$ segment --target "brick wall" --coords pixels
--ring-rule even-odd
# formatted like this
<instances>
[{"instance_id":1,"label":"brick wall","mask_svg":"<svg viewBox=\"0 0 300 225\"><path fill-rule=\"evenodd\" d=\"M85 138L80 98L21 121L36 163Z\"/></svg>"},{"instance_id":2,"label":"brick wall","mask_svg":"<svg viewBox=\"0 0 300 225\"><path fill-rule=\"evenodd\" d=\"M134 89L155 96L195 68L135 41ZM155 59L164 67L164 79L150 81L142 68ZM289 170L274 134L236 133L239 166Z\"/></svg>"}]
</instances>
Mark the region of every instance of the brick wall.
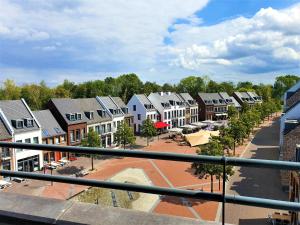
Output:
<instances>
[{"instance_id":1,"label":"brick wall","mask_svg":"<svg viewBox=\"0 0 300 225\"><path fill-rule=\"evenodd\" d=\"M300 144L300 126L297 126L296 128L292 130L284 136L282 148L281 149L280 160L287 161L294 161L295 159L296 149L296 145L299 144ZM279 172L281 173L281 182L283 186L284 187L288 187L290 179L290 171L283 170Z\"/></svg>"},{"instance_id":2,"label":"brick wall","mask_svg":"<svg viewBox=\"0 0 300 225\"><path fill-rule=\"evenodd\" d=\"M286 100L286 106L287 110L289 108L299 101L300 101L300 90L298 90L298 91L291 96L291 97Z\"/></svg>"}]
</instances>

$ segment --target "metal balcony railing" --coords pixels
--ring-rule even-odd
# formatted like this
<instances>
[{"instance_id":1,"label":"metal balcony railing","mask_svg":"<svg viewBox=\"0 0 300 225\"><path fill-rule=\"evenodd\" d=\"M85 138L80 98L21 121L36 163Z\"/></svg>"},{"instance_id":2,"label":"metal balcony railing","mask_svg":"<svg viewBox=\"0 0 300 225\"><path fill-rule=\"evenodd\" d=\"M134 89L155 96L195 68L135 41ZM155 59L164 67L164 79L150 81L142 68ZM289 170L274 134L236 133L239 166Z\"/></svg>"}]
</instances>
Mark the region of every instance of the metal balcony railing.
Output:
<instances>
[{"instance_id":1,"label":"metal balcony railing","mask_svg":"<svg viewBox=\"0 0 300 225\"><path fill-rule=\"evenodd\" d=\"M169 188L114 182L70 177L53 175L47 175L35 173L0 170L0 175L48 181L66 183L89 186L116 189L155 194L189 198L196 199L212 200L213 201L222 202L222 224L225 224L225 203L229 203L243 205L260 207L286 210L295 212L300 210L300 203L261 198L244 196L226 195L225 183L226 165L251 167L260 168L270 168L275 169L300 171L300 163L281 161L254 159L248 159L232 157L224 157L167 153L136 150L116 150L100 148L79 147L21 143L0 142L0 147L17 148L36 150L65 152L101 155L120 156L129 157L167 160L171 161L192 162L207 163L223 165L223 189L222 193L212 193L200 191L185 190L174 188Z\"/></svg>"}]
</instances>

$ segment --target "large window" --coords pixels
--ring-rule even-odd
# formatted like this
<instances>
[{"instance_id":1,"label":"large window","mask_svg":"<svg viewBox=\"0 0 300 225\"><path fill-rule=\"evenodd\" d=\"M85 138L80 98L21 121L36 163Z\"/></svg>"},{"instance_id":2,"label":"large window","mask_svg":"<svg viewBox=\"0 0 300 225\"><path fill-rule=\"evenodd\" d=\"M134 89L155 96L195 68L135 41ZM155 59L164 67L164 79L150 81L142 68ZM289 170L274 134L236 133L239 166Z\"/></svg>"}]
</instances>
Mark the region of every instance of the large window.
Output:
<instances>
[{"instance_id":1,"label":"large window","mask_svg":"<svg viewBox=\"0 0 300 225\"><path fill-rule=\"evenodd\" d=\"M28 139L25 139L25 143L31 143L31 139L30 138L26 138Z\"/></svg>"},{"instance_id":2,"label":"large window","mask_svg":"<svg viewBox=\"0 0 300 225\"><path fill-rule=\"evenodd\" d=\"M111 124L107 124L107 132L111 132Z\"/></svg>"},{"instance_id":3,"label":"large window","mask_svg":"<svg viewBox=\"0 0 300 225\"><path fill-rule=\"evenodd\" d=\"M80 141L80 129L77 129L76 132L76 136L75 134L76 141Z\"/></svg>"},{"instance_id":4,"label":"large window","mask_svg":"<svg viewBox=\"0 0 300 225\"><path fill-rule=\"evenodd\" d=\"M138 114L138 120L141 120L141 114Z\"/></svg>"},{"instance_id":5,"label":"large window","mask_svg":"<svg viewBox=\"0 0 300 225\"><path fill-rule=\"evenodd\" d=\"M74 131L73 129L70 133L70 140L71 142L75 142L75 138Z\"/></svg>"},{"instance_id":6,"label":"large window","mask_svg":"<svg viewBox=\"0 0 300 225\"><path fill-rule=\"evenodd\" d=\"M133 105L133 111L136 111L136 105Z\"/></svg>"},{"instance_id":7,"label":"large window","mask_svg":"<svg viewBox=\"0 0 300 225\"><path fill-rule=\"evenodd\" d=\"M33 143L38 144L39 142L39 138L38 137L34 137L33 139Z\"/></svg>"},{"instance_id":8,"label":"large window","mask_svg":"<svg viewBox=\"0 0 300 225\"><path fill-rule=\"evenodd\" d=\"M102 126L101 124L101 133L106 133L106 127L104 123Z\"/></svg>"}]
</instances>

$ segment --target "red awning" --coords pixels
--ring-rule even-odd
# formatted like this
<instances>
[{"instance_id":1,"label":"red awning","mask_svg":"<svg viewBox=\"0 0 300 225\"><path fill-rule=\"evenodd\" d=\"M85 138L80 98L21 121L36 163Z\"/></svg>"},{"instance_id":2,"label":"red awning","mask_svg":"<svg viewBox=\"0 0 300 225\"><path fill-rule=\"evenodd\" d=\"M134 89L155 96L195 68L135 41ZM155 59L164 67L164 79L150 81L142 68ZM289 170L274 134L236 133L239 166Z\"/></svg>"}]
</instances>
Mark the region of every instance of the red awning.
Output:
<instances>
[{"instance_id":1,"label":"red awning","mask_svg":"<svg viewBox=\"0 0 300 225\"><path fill-rule=\"evenodd\" d=\"M169 124L159 121L160 122L157 122L153 125L155 125L155 128L159 129L164 128L170 126Z\"/></svg>"}]
</instances>

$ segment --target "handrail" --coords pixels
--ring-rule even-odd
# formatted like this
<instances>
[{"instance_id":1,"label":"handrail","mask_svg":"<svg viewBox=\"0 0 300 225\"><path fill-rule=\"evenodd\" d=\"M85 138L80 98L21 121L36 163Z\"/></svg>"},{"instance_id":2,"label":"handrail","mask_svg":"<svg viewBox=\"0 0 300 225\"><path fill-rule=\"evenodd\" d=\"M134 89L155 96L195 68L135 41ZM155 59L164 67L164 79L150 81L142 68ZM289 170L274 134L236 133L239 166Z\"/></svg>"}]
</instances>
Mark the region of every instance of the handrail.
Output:
<instances>
[{"instance_id":1,"label":"handrail","mask_svg":"<svg viewBox=\"0 0 300 225\"><path fill-rule=\"evenodd\" d=\"M163 195L168 195L173 196L216 201L223 203L222 222L224 224L225 218L224 203L230 203L244 205L261 207L294 211L300 211L300 203L261 198L251 197L245 196L225 195L225 187L223 190L222 194L199 191L195 191L173 188L169 188L123 183L70 177L35 173L0 170L0 175L15 177L19 177L40 180L73 184L124 190ZM145 151L137 150L120 150L100 148L64 146L39 144L0 142L0 147L17 148L35 150L67 152L86 154L103 155L119 156L141 158L155 159L186 162L192 162L218 164L223 165L223 181L225 181L226 172L225 165L240 166L265 168L269 168L285 170L300 170L300 163L281 161L254 159L247 159L232 157L206 156L202 155L195 155ZM223 183L223 188L225 184Z\"/></svg>"},{"instance_id":2,"label":"handrail","mask_svg":"<svg viewBox=\"0 0 300 225\"><path fill-rule=\"evenodd\" d=\"M223 165L223 156L212 156L198 155L186 154L170 153L149 151L135 150L130 150L126 149L122 150L117 149L97 148L86 147L70 146L49 145L45 144L16 143L14 142L0 142L0 147L17 148L24 149L37 150L48 151L67 152L85 154L119 156L139 158L156 159L172 161L191 162L205 163L218 164ZM260 168L271 168L285 170L300 170L300 163L285 161L266 160L260 159L249 159L234 157L226 157L226 165L238 166L242 166Z\"/></svg>"}]
</instances>

